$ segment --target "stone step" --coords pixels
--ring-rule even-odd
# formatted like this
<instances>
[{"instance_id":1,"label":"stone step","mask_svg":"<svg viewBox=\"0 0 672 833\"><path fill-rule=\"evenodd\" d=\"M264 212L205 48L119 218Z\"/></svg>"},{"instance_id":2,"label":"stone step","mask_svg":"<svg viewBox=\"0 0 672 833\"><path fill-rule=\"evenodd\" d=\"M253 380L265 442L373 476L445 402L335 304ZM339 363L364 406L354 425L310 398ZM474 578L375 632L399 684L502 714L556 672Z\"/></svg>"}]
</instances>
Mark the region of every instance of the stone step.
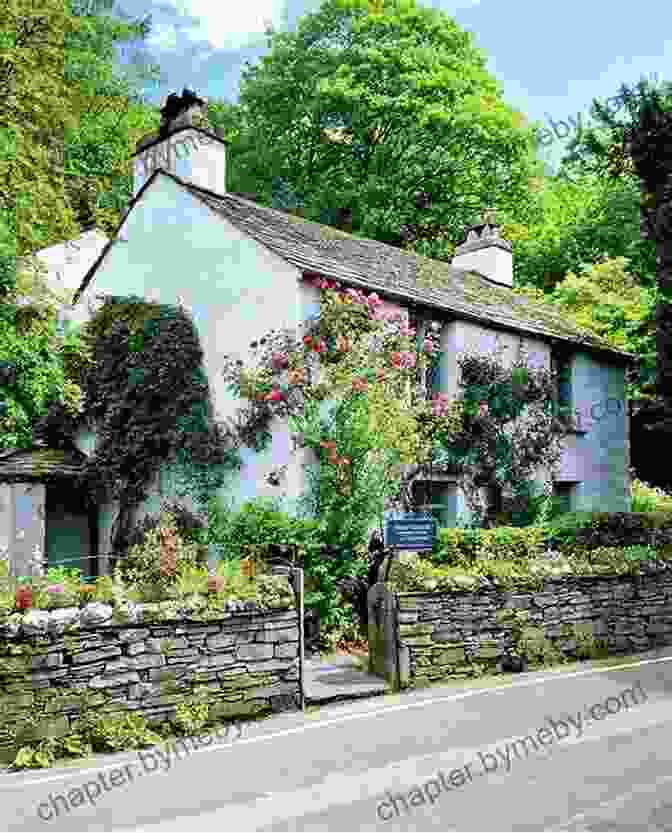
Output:
<instances>
[{"instance_id":1,"label":"stone step","mask_svg":"<svg viewBox=\"0 0 672 833\"><path fill-rule=\"evenodd\" d=\"M348 657L340 657L329 662L313 659L306 661L304 669L304 691L307 705L320 705L383 695L392 691L391 686L382 678L356 668L352 659Z\"/></svg>"}]
</instances>

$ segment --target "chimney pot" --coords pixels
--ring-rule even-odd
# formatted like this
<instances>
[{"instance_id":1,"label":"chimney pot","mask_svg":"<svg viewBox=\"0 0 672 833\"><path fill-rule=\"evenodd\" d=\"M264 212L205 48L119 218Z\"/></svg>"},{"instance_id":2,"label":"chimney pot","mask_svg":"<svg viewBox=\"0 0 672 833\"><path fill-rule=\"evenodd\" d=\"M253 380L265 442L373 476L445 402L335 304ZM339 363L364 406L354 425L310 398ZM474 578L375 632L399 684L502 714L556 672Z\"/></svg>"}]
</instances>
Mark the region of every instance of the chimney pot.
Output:
<instances>
[{"instance_id":1,"label":"chimney pot","mask_svg":"<svg viewBox=\"0 0 672 833\"><path fill-rule=\"evenodd\" d=\"M137 145L135 168L135 194L158 167L200 187L218 193L226 193L226 152L223 131L209 129L207 124L194 123L194 114L205 116L207 101L185 87L182 94L170 93L161 109L161 121L159 131L144 137Z\"/></svg>"},{"instance_id":2,"label":"chimney pot","mask_svg":"<svg viewBox=\"0 0 672 833\"><path fill-rule=\"evenodd\" d=\"M464 241L456 250L451 264L456 268L478 272L493 281L509 287L513 286L512 249L510 242L500 236L500 227L496 220L494 209L485 209L477 222L467 227Z\"/></svg>"},{"instance_id":3,"label":"chimney pot","mask_svg":"<svg viewBox=\"0 0 672 833\"><path fill-rule=\"evenodd\" d=\"M168 96L164 105L161 109L161 116L160 135L165 136L178 128L192 124L193 116L195 112L203 113L206 102L189 89L184 88L181 97L173 92Z\"/></svg>"}]
</instances>

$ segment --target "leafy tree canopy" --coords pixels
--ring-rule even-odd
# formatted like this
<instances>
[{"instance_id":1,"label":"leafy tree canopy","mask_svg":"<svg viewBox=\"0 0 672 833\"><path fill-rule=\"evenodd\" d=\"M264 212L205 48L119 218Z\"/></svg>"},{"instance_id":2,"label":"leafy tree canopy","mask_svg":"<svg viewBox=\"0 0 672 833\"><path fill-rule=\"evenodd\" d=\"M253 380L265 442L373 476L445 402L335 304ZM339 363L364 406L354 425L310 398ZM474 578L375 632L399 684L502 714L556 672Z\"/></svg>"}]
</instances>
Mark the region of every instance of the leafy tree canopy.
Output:
<instances>
[{"instance_id":1,"label":"leafy tree canopy","mask_svg":"<svg viewBox=\"0 0 672 833\"><path fill-rule=\"evenodd\" d=\"M472 37L443 12L417 6L414 0L370 2L347 0L325 0L318 12L302 17L294 33L273 34L271 54L242 72L239 114L243 117L232 147L232 191L249 191L251 183L260 201L282 208L298 208L305 217L349 229L362 236L401 246L410 245L423 254L446 257L474 214L494 202L524 213L529 177L542 170L534 155L534 138L522 115L505 104L498 83L486 70L484 54L472 44Z\"/></svg>"},{"instance_id":2,"label":"leafy tree canopy","mask_svg":"<svg viewBox=\"0 0 672 833\"><path fill-rule=\"evenodd\" d=\"M54 0L11 0L0 21L0 341L0 358L11 365L13 375L0 381L0 447L27 447L32 441L36 422L46 413L50 403L58 403L71 418L81 410L81 391L76 370L85 360L85 351L76 333L62 334L56 317L59 305L70 299L47 288L43 267L32 255L44 248L79 236L82 224L92 221L108 232L117 222L124 202L133 192L128 162L129 146L158 118L126 81L115 74L113 42L146 35L147 21L132 24L103 14L111 8L109 0L75 0L65 3Z\"/></svg>"}]
</instances>

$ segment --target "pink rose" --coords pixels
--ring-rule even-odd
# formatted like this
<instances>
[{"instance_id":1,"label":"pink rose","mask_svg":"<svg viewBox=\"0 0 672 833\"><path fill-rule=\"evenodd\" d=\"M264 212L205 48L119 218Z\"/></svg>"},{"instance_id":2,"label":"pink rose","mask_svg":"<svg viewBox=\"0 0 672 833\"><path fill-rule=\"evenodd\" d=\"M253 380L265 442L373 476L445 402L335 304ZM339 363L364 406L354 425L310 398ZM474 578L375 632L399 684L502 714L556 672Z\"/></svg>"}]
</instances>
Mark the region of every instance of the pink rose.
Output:
<instances>
[{"instance_id":1,"label":"pink rose","mask_svg":"<svg viewBox=\"0 0 672 833\"><path fill-rule=\"evenodd\" d=\"M271 401L276 402L284 400L284 395L282 391L278 389L274 389L271 393L267 394L266 399L267 401Z\"/></svg>"},{"instance_id":2,"label":"pink rose","mask_svg":"<svg viewBox=\"0 0 672 833\"><path fill-rule=\"evenodd\" d=\"M415 352L405 351L403 352L393 352L391 355L391 360L395 367L399 367L409 369L415 366L416 360Z\"/></svg>"},{"instance_id":3,"label":"pink rose","mask_svg":"<svg viewBox=\"0 0 672 833\"><path fill-rule=\"evenodd\" d=\"M434 351L434 345L432 340L430 339L425 339L423 343L423 350L428 353L433 353Z\"/></svg>"},{"instance_id":4,"label":"pink rose","mask_svg":"<svg viewBox=\"0 0 672 833\"><path fill-rule=\"evenodd\" d=\"M282 370L287 368L289 364L289 360L287 355L282 353L273 353L271 360L271 364L274 369L278 370Z\"/></svg>"},{"instance_id":5,"label":"pink rose","mask_svg":"<svg viewBox=\"0 0 672 833\"><path fill-rule=\"evenodd\" d=\"M57 585L51 585L46 588L47 592L54 593L62 593L66 592L64 586L60 584L55 584Z\"/></svg>"},{"instance_id":6,"label":"pink rose","mask_svg":"<svg viewBox=\"0 0 672 833\"><path fill-rule=\"evenodd\" d=\"M367 305L375 307L380 307L384 303L377 293L374 292L368 296L367 301Z\"/></svg>"}]
</instances>

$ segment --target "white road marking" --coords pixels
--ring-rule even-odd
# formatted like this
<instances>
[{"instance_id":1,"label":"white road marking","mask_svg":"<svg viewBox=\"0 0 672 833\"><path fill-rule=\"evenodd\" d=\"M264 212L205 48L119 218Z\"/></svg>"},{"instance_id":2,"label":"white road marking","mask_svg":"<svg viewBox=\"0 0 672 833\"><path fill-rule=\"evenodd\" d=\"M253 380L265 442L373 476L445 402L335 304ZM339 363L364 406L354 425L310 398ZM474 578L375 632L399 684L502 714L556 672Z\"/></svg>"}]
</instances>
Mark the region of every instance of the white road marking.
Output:
<instances>
[{"instance_id":1,"label":"white road marking","mask_svg":"<svg viewBox=\"0 0 672 833\"><path fill-rule=\"evenodd\" d=\"M661 703L634 707L591 724L592 731L555 742L541 753L532 752L523 760L513 759L510 773L500 767L494 773L483 773L478 760L479 752L488 753L520 739L521 735L496 740L481 747L454 748L444 753L419 755L380 767L327 775L322 782L303 788L280 791L255 799L255 803L232 803L204 813L189 815L180 815L133 829L130 833L143 833L147 831L190 831L194 833L225 831L257 830L266 826L322 812L334 807L351 805L354 801L370 800L371 804L369 817L362 820L361 829L375 829L383 823L376 816L378 805L386 799L386 793L407 795L414 786L420 787L442 770L447 777L451 770L470 762L477 762L472 769L474 781L451 791L455 793L470 792L478 784L504 782L516 768L550 757L556 747L573 746L588 742L599 742L611 737L631 734L635 730L649 728L672 720L668 702ZM436 804L442 803L443 809L453 797L444 792L439 795ZM618 718L627 713L627 725L620 725ZM541 727L529 727L530 733Z\"/></svg>"}]
</instances>

